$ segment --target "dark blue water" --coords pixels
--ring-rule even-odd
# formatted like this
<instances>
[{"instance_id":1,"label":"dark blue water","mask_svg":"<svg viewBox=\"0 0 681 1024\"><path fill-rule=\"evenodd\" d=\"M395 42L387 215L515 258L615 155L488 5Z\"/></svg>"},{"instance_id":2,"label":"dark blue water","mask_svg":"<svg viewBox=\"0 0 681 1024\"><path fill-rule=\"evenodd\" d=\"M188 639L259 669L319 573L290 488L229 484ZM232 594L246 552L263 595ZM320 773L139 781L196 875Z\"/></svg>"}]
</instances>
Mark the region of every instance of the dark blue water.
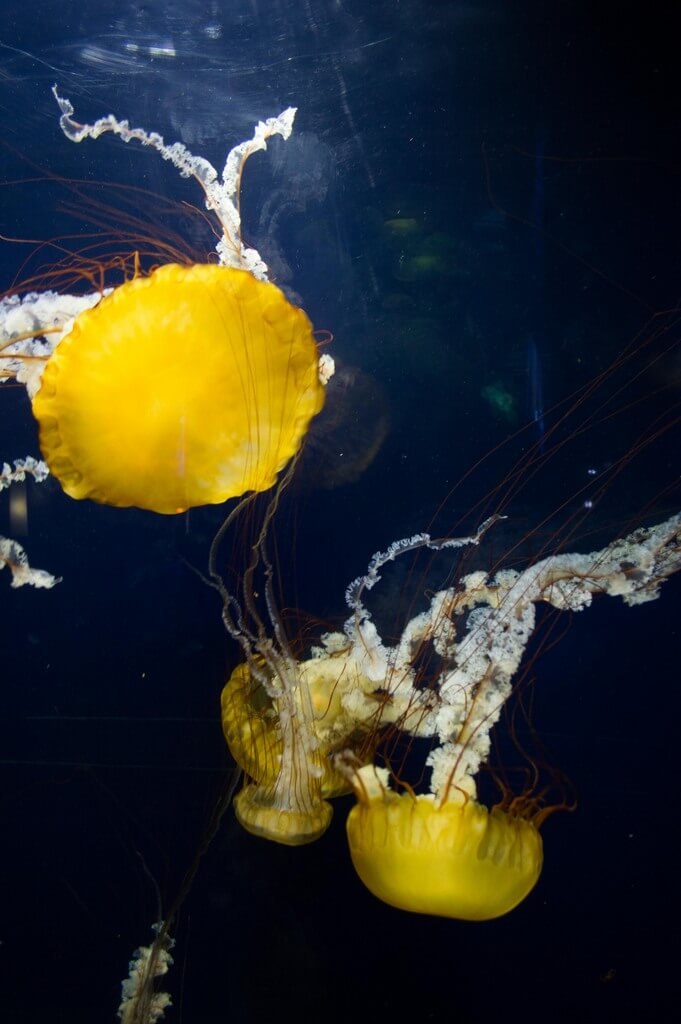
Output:
<instances>
[{"instance_id":1,"label":"dark blue water","mask_svg":"<svg viewBox=\"0 0 681 1024\"><path fill-rule=\"evenodd\" d=\"M298 105L295 135L251 159L243 182L244 235L261 249L276 281L304 306L318 329L331 332L337 365L368 375L369 392L348 390L342 439L365 450L381 409L386 435L372 463L348 483L324 436L314 440L276 521L283 602L333 625L344 620L343 588L391 540L431 527L437 533L468 531L502 502L509 518L490 539L489 565L510 549L519 561L554 543L589 551L640 523L653 523L679 507L679 302L678 93L673 33L662 4L637 4L628 17L606 5L276 0L215 3L42 2L37 9L11 1L3 7L0 53L0 291L57 256L15 239L58 239L76 252L103 216L110 229L122 207L148 224L169 223L201 259L212 244L202 220L164 202L201 204L201 195L155 155L108 137L74 146L61 134L50 88L55 81L85 121L113 112L209 158L217 167L257 121ZM536 891L509 917L482 926L410 916L379 904L356 880L345 846L342 800L329 833L310 848L279 848L247 835L227 813L177 920L170 1021L377 1020L671 1020L676 987L667 932L679 910L674 847L679 707L678 580L665 585L661 601L630 610L611 600L565 623L567 634L534 664L534 723L555 765L569 776L578 798L576 813L554 815L544 827L546 864ZM175 896L229 777L230 763L219 729L219 692L237 657L221 626L219 601L189 566L203 570L222 509L197 510L178 520L70 501L54 480L28 488L27 550L33 563L64 577L54 591L11 590L3 572L2 652L0 1019L15 1024L49 1020L83 1024L114 1019L130 955ZM22 390L0 390L0 461L38 452L37 432ZM403 576L398 568L376 595L376 614L396 631ZM0 533L10 532L7 493L0 504ZM596 378L600 385L580 403L568 400Z\"/></svg>"}]
</instances>

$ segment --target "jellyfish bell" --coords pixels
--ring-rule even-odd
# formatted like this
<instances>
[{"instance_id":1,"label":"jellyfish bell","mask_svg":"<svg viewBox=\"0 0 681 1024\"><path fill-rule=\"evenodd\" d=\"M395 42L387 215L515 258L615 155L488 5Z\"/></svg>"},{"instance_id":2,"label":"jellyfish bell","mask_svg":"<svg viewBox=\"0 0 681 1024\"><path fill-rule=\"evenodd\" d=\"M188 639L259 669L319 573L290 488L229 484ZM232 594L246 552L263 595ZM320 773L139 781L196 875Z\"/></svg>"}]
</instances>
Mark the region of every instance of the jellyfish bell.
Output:
<instances>
[{"instance_id":1,"label":"jellyfish bell","mask_svg":"<svg viewBox=\"0 0 681 1024\"><path fill-rule=\"evenodd\" d=\"M235 813L241 825L250 833L287 845L300 845L317 840L326 830L333 814L329 800L351 792L351 782L336 767L332 754L338 745L347 754L350 750L366 761L375 743L375 731L359 722L344 706L351 695L371 688L355 666L348 666L343 659L321 655L290 663L279 672L295 672L294 690L295 714L291 716L286 704L285 680L273 678L262 658L250 665L246 662L236 666L223 690L221 700L223 733L232 756L245 773L245 785L234 801ZM292 750L303 748L298 735L306 725L313 734L310 756L313 771L298 762Z\"/></svg>"},{"instance_id":2,"label":"jellyfish bell","mask_svg":"<svg viewBox=\"0 0 681 1024\"><path fill-rule=\"evenodd\" d=\"M266 680L263 660L252 671L247 663L237 666L224 688L222 695L222 720L223 730L230 752L245 773L247 781L234 800L235 813L241 825L251 833L287 845L300 845L313 841L323 834L331 820L332 807L323 797L323 769L320 754L316 751L294 753L295 742L287 742L289 733L295 729L286 701L270 696L278 687L278 680ZM305 692L298 683L291 695L299 703ZM304 721L305 709L300 706L297 710Z\"/></svg>"},{"instance_id":3,"label":"jellyfish bell","mask_svg":"<svg viewBox=\"0 0 681 1024\"><path fill-rule=\"evenodd\" d=\"M256 280L248 271L208 265L180 266L170 264L118 287L90 310L80 314L47 363L32 407L40 428L40 444L45 461L70 497L172 513L272 487L279 472L296 452L311 420L322 408L324 391L319 379L317 350L308 316L290 304L273 284Z\"/></svg>"},{"instance_id":4,"label":"jellyfish bell","mask_svg":"<svg viewBox=\"0 0 681 1024\"><path fill-rule=\"evenodd\" d=\"M357 802L349 814L346 827L351 858L360 880L376 897L398 909L463 920L486 921L510 912L529 895L540 877L543 859L543 842L535 823L495 808L491 810L459 791L450 792L442 803L431 794L396 793L387 786L387 770L371 767L359 769L353 776Z\"/></svg>"},{"instance_id":5,"label":"jellyfish bell","mask_svg":"<svg viewBox=\"0 0 681 1024\"><path fill-rule=\"evenodd\" d=\"M192 156L182 145L166 146L161 139L107 116L91 126L74 122L72 105L55 91L65 134L75 143L110 130L126 141L139 140L155 148L185 176L192 175L204 188L208 209L217 217L223 233L218 245L218 265L166 263L142 275L135 257L134 276L119 286L83 296L15 292L3 301L0 316L0 349L5 377L13 374L27 385L38 424L43 458L68 495L121 507L131 506L169 514L271 488L281 470L298 451L310 423L324 404L324 384L332 372L332 359L319 356L308 317L267 280L267 270L258 253L241 243L238 195L244 161L273 134L290 135L295 110L258 125L253 139L232 149L221 178L206 160Z\"/></svg>"}]
</instances>

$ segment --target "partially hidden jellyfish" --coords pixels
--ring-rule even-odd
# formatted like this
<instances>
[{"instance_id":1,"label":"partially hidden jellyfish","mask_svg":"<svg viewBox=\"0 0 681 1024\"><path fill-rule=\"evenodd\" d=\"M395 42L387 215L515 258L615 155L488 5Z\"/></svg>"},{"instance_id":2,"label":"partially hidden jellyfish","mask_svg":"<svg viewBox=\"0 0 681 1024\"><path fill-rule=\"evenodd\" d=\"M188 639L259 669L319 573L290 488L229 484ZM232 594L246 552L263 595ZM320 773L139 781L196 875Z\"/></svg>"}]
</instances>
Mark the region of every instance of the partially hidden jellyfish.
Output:
<instances>
[{"instance_id":1,"label":"partially hidden jellyfish","mask_svg":"<svg viewBox=\"0 0 681 1024\"><path fill-rule=\"evenodd\" d=\"M258 124L252 139L231 149L221 178L210 163L177 143L167 146L158 134L149 134L109 115L88 126L75 122L71 102L57 95L63 132L76 143L111 131L126 142L138 141L155 149L186 177L194 177L204 190L207 208L219 221L218 264L161 265L144 274L135 260L134 276L119 286L84 295L13 292L0 304L0 349L3 376L25 383L39 427L44 463L70 497L170 514L271 488L281 470L297 452L312 418L323 408L324 384L334 369L329 355L320 359L309 318L267 279L267 269L256 250L243 246L240 233L239 190L245 160L274 134L289 138L296 109Z\"/></svg>"}]
</instances>

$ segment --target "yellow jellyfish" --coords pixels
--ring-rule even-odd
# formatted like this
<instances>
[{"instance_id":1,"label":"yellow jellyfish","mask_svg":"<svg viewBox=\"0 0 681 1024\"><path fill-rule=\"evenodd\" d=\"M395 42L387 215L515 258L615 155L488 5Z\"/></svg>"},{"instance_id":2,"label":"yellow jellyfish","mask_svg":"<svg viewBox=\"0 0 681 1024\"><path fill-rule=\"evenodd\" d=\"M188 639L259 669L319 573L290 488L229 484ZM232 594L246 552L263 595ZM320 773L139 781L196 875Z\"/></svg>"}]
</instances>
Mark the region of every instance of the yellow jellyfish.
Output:
<instances>
[{"instance_id":1,"label":"yellow jellyfish","mask_svg":"<svg viewBox=\"0 0 681 1024\"><path fill-rule=\"evenodd\" d=\"M238 197L244 162L274 134L290 135L295 109L257 125L253 139L231 150L221 180L213 167L178 144L166 146L160 136L132 128L110 116L88 126L74 122L72 105L56 93L64 133L75 143L111 130L126 142L137 140L155 148L185 176L193 176L204 190L207 208L217 217L223 234L217 246L219 264L162 265L145 276L136 268L134 278L110 291L87 296L33 295L4 299L0 313L0 348L7 374L13 373L27 385L40 431L40 447L47 466L70 497L171 513L271 488L280 472L299 449L310 422L323 406L325 381L332 372L332 360L319 357L309 318L267 279L267 269L256 250L246 248L241 241ZM50 350L33 347L37 339L53 336Z\"/></svg>"},{"instance_id":2,"label":"yellow jellyfish","mask_svg":"<svg viewBox=\"0 0 681 1024\"><path fill-rule=\"evenodd\" d=\"M299 845L316 840L328 827L332 814L332 807L322 796L322 762L312 729L313 714L308 702L304 702L309 693L289 676L296 668L271 652L268 662L279 666L277 674L273 679L264 660L238 666L223 691L222 712L223 729L233 757L246 773L246 783L234 801L235 814L242 826L251 833L288 845Z\"/></svg>"},{"instance_id":3,"label":"yellow jellyfish","mask_svg":"<svg viewBox=\"0 0 681 1024\"><path fill-rule=\"evenodd\" d=\"M222 727L230 752L245 773L247 782L234 801L236 817L247 831L286 845L299 845L316 840L328 827L333 812L329 799L351 792L351 785L347 777L335 768L331 755L339 742L345 752L352 750L359 759L367 759L375 746L369 729L359 727L355 717L346 713L342 704L349 694L370 689L370 684L344 662L331 657L312 658L298 663L291 657L276 657L270 647L266 663L263 657L237 666L222 692ZM279 665L275 678L270 674L274 665Z\"/></svg>"},{"instance_id":4,"label":"yellow jellyfish","mask_svg":"<svg viewBox=\"0 0 681 1024\"><path fill-rule=\"evenodd\" d=\"M69 496L170 514L193 506L222 502L245 492L270 489L281 469L297 451L312 417L322 408L324 391L319 379L317 350L308 318L272 284L256 280L249 271L209 265L180 266L171 264L119 286L92 309L82 312L48 361L32 408L40 426L40 447L48 466Z\"/></svg>"},{"instance_id":5,"label":"yellow jellyfish","mask_svg":"<svg viewBox=\"0 0 681 1024\"><path fill-rule=\"evenodd\" d=\"M543 849L540 833L532 822L495 808L491 811L476 801L455 793L439 804L431 794L396 793L381 785L375 769L361 769L356 775L355 790L358 800L347 818L347 833L352 862L362 882L379 899L400 909L432 915L479 921L499 917L515 908L533 889L541 873ZM371 784L372 773L379 784Z\"/></svg>"}]
</instances>

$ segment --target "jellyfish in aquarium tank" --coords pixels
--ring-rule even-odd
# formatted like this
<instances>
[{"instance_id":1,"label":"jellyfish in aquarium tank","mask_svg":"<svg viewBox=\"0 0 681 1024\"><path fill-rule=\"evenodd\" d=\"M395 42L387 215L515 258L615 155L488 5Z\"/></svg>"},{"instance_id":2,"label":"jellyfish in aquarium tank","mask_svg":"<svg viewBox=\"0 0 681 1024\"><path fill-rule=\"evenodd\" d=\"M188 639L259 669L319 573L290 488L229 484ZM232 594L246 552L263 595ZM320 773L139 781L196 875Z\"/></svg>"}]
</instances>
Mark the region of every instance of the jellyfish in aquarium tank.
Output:
<instances>
[{"instance_id":1,"label":"jellyfish in aquarium tank","mask_svg":"<svg viewBox=\"0 0 681 1024\"><path fill-rule=\"evenodd\" d=\"M553 411L538 410L542 436L525 442L524 453L481 503L465 512L468 531L421 531L390 542L346 588L346 619L303 643L291 633L279 602L274 532L305 455L306 440L323 408L334 361L320 351L308 315L272 283L261 255L242 241L239 196L244 161L274 134L289 138L295 110L259 123L252 139L231 149L221 177L207 160L109 114L91 125L75 122L72 104L55 90L63 132L74 143L112 132L124 141L147 145L200 185L219 237L215 263L169 261L143 268L134 252L124 264L124 282L110 285L105 265L81 266L81 281L96 288L72 295L41 286L33 278L4 297L0 306L0 374L26 386L38 427L41 459L29 456L2 468L2 486L54 477L69 498L169 515L234 500L210 547L206 583L219 594L223 626L241 654L221 693L221 720L226 743L244 779L232 803L239 823L252 834L290 847L319 840L329 826L336 797L355 795L346 823L350 857L360 879L374 896L400 910L467 921L487 921L510 913L534 890L545 858L539 826L558 805L530 783L517 792L508 784L493 805L480 791L480 777L490 763L495 733L523 678L523 660L539 625L538 606L569 614L586 610L599 595L619 597L630 607L656 600L665 581L681 568L681 513L619 529L585 554L571 549L590 506L582 502L579 523L567 516L530 555L512 543L502 559L493 549L495 531L504 529L514 498L590 425L583 406L622 365L621 361ZM155 923L156 939L134 955L118 1012L125 1023L160 1020L171 1003L167 993L154 990L172 963L174 907ZM53 587L59 579L30 566L20 543L2 538L0 564L10 567L13 586ZM670 427L660 419L603 472L602 489ZM376 613L370 603L393 568L420 558L429 564L410 573ZM452 249L440 239L437 261L412 257L421 274L440 272ZM320 574L333 536L309 540L302 533L296 544L318 544ZM237 560L226 558L226 542L247 523ZM646 343L624 356L633 368ZM39 280L59 284L59 267ZM354 538L356 549L365 543L360 527Z\"/></svg>"}]
</instances>

